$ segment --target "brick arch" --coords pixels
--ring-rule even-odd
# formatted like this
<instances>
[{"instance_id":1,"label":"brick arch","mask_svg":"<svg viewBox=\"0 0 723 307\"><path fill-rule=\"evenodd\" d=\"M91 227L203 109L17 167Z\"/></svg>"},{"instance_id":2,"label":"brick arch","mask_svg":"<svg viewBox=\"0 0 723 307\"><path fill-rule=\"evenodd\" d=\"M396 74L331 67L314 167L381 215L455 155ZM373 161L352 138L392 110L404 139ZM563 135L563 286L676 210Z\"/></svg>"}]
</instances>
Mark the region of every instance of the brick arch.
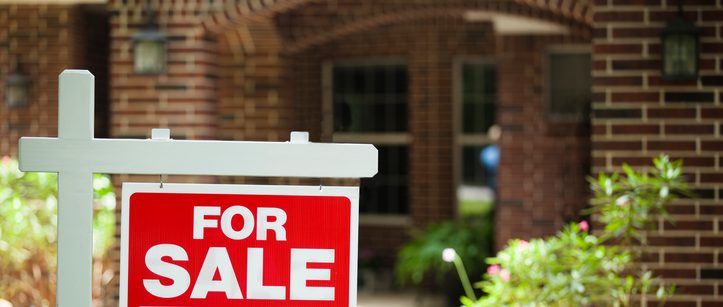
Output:
<instances>
[{"instance_id":1,"label":"brick arch","mask_svg":"<svg viewBox=\"0 0 723 307\"><path fill-rule=\"evenodd\" d=\"M338 0L269 0L265 1L253 0L241 0L233 9L220 12L203 21L203 26L207 29L215 32L230 23L248 18L267 18L276 14L293 10L306 4L333 1ZM550 12L585 24L589 26L592 24L593 8L593 4L591 0L504 0L500 1L465 1L473 6L482 3L492 6L502 7L506 4L515 4ZM514 13L512 10L507 12ZM511 6L510 9L515 10Z\"/></svg>"},{"instance_id":2,"label":"brick arch","mask_svg":"<svg viewBox=\"0 0 723 307\"><path fill-rule=\"evenodd\" d=\"M300 52L314 46L320 45L348 35L365 31L374 28L392 24L410 22L417 20L439 17L455 17L462 18L470 8L459 6L441 9L435 8L426 8L398 11L394 11L362 18L357 21L347 23L329 30L321 31L315 33L296 40L291 41L283 47L283 52L289 54ZM588 34L590 27L585 23L566 22L560 18L553 18L556 16L536 16L536 12L532 9L521 10L523 11L516 11L517 15L550 21L565 25L573 35L578 34L585 36ZM510 14L503 12L498 12L502 14Z\"/></svg>"},{"instance_id":3,"label":"brick arch","mask_svg":"<svg viewBox=\"0 0 723 307\"><path fill-rule=\"evenodd\" d=\"M515 15L520 15L556 21L577 28L590 28L592 23L593 9L592 0L500 0L496 1L484 0L453 0L440 4L435 0L430 0L426 2L416 2L414 6L428 6L430 10L439 12L446 10L460 14L467 9L486 10ZM269 20L280 14L287 13L311 4L335 3L339 0L242 0L230 9L215 13L202 21L202 27L211 33L217 34L245 27L249 21ZM383 13L388 16L369 16L374 20L360 21L362 25L349 25L350 28L362 29L363 25L374 26L380 23L408 20L415 15L404 12L411 5L399 5L398 10ZM294 48L311 45L321 40L317 38L306 42L294 42ZM334 31L338 35L351 31L350 29ZM430 13L417 12L417 17L427 15ZM325 37L331 37L334 35L321 35Z\"/></svg>"},{"instance_id":4,"label":"brick arch","mask_svg":"<svg viewBox=\"0 0 723 307\"><path fill-rule=\"evenodd\" d=\"M368 30L373 28L391 24L409 22L416 20L438 17L457 17L462 16L464 9L458 8L441 10L429 8L427 9L422 9L399 12L394 12L372 16L334 28L328 31L320 32L314 34L295 41L284 47L283 52L290 54L300 52L314 46L320 45L343 37Z\"/></svg>"},{"instance_id":5,"label":"brick arch","mask_svg":"<svg viewBox=\"0 0 723 307\"><path fill-rule=\"evenodd\" d=\"M219 34L239 26L245 26L248 21L265 19L269 19L275 15L284 12L292 10L302 5L316 0L269 0L265 1L253 0L241 0L235 7L212 14L201 22L202 27L209 32L215 34Z\"/></svg>"}]
</instances>

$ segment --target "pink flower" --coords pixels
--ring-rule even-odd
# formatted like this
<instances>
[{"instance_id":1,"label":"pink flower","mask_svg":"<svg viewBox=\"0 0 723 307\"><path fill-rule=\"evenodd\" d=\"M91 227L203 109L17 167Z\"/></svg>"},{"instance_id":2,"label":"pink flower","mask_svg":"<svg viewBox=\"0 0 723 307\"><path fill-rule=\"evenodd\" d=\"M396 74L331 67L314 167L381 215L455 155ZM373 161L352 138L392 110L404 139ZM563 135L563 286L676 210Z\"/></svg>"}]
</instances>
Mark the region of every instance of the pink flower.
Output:
<instances>
[{"instance_id":1,"label":"pink flower","mask_svg":"<svg viewBox=\"0 0 723 307\"><path fill-rule=\"evenodd\" d=\"M2 165L5 166L6 166L10 163L11 159L9 156L3 156L2 159Z\"/></svg>"},{"instance_id":2,"label":"pink flower","mask_svg":"<svg viewBox=\"0 0 723 307\"><path fill-rule=\"evenodd\" d=\"M518 246L523 249L527 247L529 244L529 242L525 240L520 240Z\"/></svg>"},{"instance_id":3,"label":"pink flower","mask_svg":"<svg viewBox=\"0 0 723 307\"><path fill-rule=\"evenodd\" d=\"M510 272L508 270L504 269L502 269L499 273L500 278L505 281L509 281L510 279Z\"/></svg>"},{"instance_id":4,"label":"pink flower","mask_svg":"<svg viewBox=\"0 0 723 307\"><path fill-rule=\"evenodd\" d=\"M500 266L495 264L496 265L492 265L487 268L487 273L491 276L496 276L501 270Z\"/></svg>"},{"instance_id":5,"label":"pink flower","mask_svg":"<svg viewBox=\"0 0 723 307\"><path fill-rule=\"evenodd\" d=\"M578 225L579 229L586 232L589 230L589 225L587 221L583 220Z\"/></svg>"}]
</instances>

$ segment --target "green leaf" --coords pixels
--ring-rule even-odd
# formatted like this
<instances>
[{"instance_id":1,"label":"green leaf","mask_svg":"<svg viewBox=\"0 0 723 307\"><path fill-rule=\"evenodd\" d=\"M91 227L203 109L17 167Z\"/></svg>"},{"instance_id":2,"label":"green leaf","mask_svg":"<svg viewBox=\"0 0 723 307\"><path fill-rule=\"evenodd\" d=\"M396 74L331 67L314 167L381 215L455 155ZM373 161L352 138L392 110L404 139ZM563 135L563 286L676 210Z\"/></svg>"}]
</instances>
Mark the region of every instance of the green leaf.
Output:
<instances>
[{"instance_id":1,"label":"green leaf","mask_svg":"<svg viewBox=\"0 0 723 307\"><path fill-rule=\"evenodd\" d=\"M496 256L487 259L487 263L501 266L498 270L485 276L476 286L487 292L488 296L476 302L474 306L500 306L504 305L527 306L609 306L627 306L631 296L648 293L655 280L651 271L641 271L639 275L629 275L624 272L637 272L636 264L640 259L639 245L645 245L643 232L667 215L666 206L678 196L691 194L682 175L682 162L670 161L667 156L660 156L654 160L655 169L651 172L635 170L626 164L622 165L624 173L600 174L596 179L588 178L594 197L591 210L587 211L599 222L603 224L600 237L581 231L576 223L569 224L554 236L531 240L526 246L518 240L511 240L506 248L498 252ZM501 277L500 270L507 270L511 279ZM657 296L662 292L658 289Z\"/></svg>"}]
</instances>

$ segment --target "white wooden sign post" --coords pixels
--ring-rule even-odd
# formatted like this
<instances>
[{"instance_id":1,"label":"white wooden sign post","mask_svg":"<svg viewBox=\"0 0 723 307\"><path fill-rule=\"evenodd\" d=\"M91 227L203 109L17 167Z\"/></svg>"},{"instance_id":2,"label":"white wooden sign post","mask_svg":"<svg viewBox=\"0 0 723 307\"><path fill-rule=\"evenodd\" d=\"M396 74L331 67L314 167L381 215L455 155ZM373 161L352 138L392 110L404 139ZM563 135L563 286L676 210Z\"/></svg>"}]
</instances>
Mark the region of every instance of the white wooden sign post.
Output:
<instances>
[{"instance_id":1,"label":"white wooden sign post","mask_svg":"<svg viewBox=\"0 0 723 307\"><path fill-rule=\"evenodd\" d=\"M122 139L95 139L93 134L94 128L94 76L87 70L66 70L60 74L58 138L21 137L19 149L20 170L27 171L58 172L58 256L57 307L90 307L92 299L92 173L125 174L172 174L197 175L317 177L322 178L358 178L375 176L377 169L377 151L374 146L366 144L337 144L309 143L307 132L292 132L290 142L199 141L171 140L167 129L154 131L152 139L146 140Z\"/></svg>"}]
</instances>

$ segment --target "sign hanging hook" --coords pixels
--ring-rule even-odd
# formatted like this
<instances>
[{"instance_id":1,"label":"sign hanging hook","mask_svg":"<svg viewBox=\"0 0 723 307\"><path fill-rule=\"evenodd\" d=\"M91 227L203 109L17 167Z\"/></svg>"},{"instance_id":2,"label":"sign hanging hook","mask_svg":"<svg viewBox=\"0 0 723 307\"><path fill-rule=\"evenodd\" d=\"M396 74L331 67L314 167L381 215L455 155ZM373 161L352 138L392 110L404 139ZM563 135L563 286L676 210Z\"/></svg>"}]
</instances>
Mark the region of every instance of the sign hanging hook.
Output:
<instances>
[{"instance_id":1,"label":"sign hanging hook","mask_svg":"<svg viewBox=\"0 0 723 307\"><path fill-rule=\"evenodd\" d=\"M155 128L151 130L151 139L154 140L165 141L169 141L171 140L170 135L170 129L166 128ZM160 189L163 189L164 183L163 173L159 175L160 185Z\"/></svg>"}]
</instances>

